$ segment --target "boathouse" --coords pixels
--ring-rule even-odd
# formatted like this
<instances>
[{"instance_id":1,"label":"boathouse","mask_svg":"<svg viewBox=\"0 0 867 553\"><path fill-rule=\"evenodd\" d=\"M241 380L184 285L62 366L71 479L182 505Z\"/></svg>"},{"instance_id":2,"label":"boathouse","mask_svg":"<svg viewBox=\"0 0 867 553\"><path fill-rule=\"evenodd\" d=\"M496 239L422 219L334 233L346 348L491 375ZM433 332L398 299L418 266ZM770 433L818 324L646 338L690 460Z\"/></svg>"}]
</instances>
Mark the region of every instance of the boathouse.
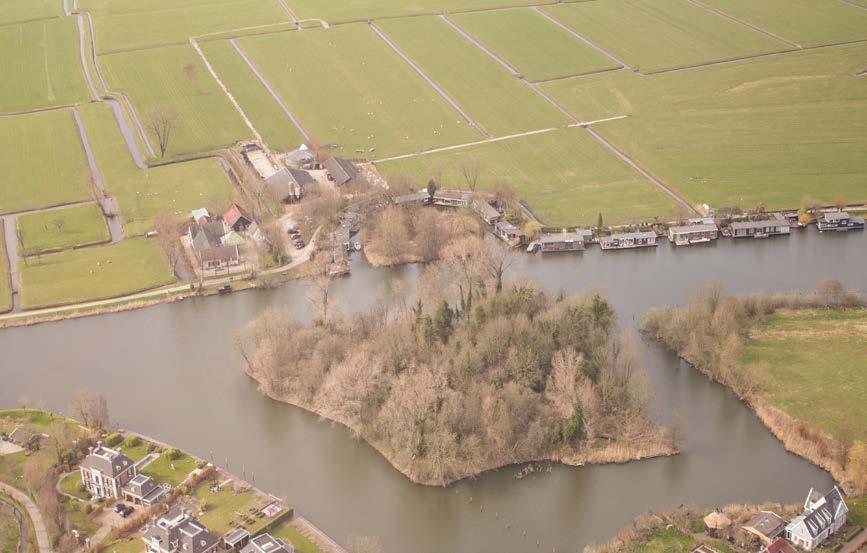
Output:
<instances>
[{"instance_id":1,"label":"boathouse","mask_svg":"<svg viewBox=\"0 0 867 553\"><path fill-rule=\"evenodd\" d=\"M669 240L677 245L688 245L696 243L703 243L718 239L719 228L713 223L700 223L681 226L674 226L669 228L668 235Z\"/></svg>"},{"instance_id":2,"label":"boathouse","mask_svg":"<svg viewBox=\"0 0 867 553\"><path fill-rule=\"evenodd\" d=\"M732 237L737 238L746 238L750 237L757 238L763 238L774 235L788 235L790 232L790 225L786 220L781 217L770 220L733 222L731 225Z\"/></svg>"},{"instance_id":3,"label":"boathouse","mask_svg":"<svg viewBox=\"0 0 867 553\"><path fill-rule=\"evenodd\" d=\"M600 245L603 250L623 249L628 249L644 247L653 247L657 246L657 236L655 232L649 231L640 232L613 234L609 236L600 238L599 241Z\"/></svg>"},{"instance_id":4,"label":"boathouse","mask_svg":"<svg viewBox=\"0 0 867 553\"><path fill-rule=\"evenodd\" d=\"M826 212L821 214L817 219L817 226L820 232L831 231L846 231L854 229L864 229L865 223L864 218L858 217L851 217L846 211L838 211L836 212Z\"/></svg>"},{"instance_id":5,"label":"boathouse","mask_svg":"<svg viewBox=\"0 0 867 553\"><path fill-rule=\"evenodd\" d=\"M585 242L583 237L575 232L569 233L547 234L542 236L539 241L541 253L572 251L583 251L585 248Z\"/></svg>"}]
</instances>

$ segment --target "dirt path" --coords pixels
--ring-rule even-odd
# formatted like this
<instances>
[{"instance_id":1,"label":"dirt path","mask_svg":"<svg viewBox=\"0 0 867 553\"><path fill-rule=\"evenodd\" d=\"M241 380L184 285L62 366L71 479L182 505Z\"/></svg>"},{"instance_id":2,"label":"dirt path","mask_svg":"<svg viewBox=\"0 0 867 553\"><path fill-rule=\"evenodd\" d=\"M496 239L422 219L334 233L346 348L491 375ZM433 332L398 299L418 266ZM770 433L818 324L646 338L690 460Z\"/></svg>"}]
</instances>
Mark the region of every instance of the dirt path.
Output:
<instances>
[{"instance_id":1,"label":"dirt path","mask_svg":"<svg viewBox=\"0 0 867 553\"><path fill-rule=\"evenodd\" d=\"M380 29L371 21L369 25L376 35L380 37L387 45L405 61L432 87L471 125L488 139L492 137L481 125L472 118L468 112L435 81L417 64L404 52Z\"/></svg>"},{"instance_id":2,"label":"dirt path","mask_svg":"<svg viewBox=\"0 0 867 553\"><path fill-rule=\"evenodd\" d=\"M278 0L279 5L291 20L297 24L298 22L298 18L287 4L282 0Z\"/></svg>"},{"instance_id":3,"label":"dirt path","mask_svg":"<svg viewBox=\"0 0 867 553\"><path fill-rule=\"evenodd\" d=\"M607 57L624 68L634 69L633 67L623 61L607 50L595 44L555 18L546 13L537 6L534 6L532 9L557 26L567 32L571 35Z\"/></svg>"},{"instance_id":4,"label":"dirt path","mask_svg":"<svg viewBox=\"0 0 867 553\"><path fill-rule=\"evenodd\" d=\"M119 102L113 99L105 99L104 101L111 107L116 121L129 151L133 161L139 169L143 170L147 169L144 158L139 150L138 145L125 119Z\"/></svg>"},{"instance_id":5,"label":"dirt path","mask_svg":"<svg viewBox=\"0 0 867 553\"><path fill-rule=\"evenodd\" d=\"M769 31L765 30L746 21L726 13L716 8L704 4L695 0L688 0L689 3L696 7L749 28L756 32L777 40L786 44L792 47L800 49L802 46L798 44Z\"/></svg>"},{"instance_id":6,"label":"dirt path","mask_svg":"<svg viewBox=\"0 0 867 553\"><path fill-rule=\"evenodd\" d=\"M51 549L49 537L41 514L37 507L30 497L21 491L7 484L0 482L0 492L10 496L23 506L26 510L33 524L35 531L40 553L51 553Z\"/></svg>"},{"instance_id":7,"label":"dirt path","mask_svg":"<svg viewBox=\"0 0 867 553\"><path fill-rule=\"evenodd\" d=\"M79 38L79 57L82 69L88 89L93 100L99 101L100 97L96 90L86 59L85 33L86 33L83 16L77 14L76 20ZM64 5L66 9L66 0L64 0Z\"/></svg>"}]
</instances>

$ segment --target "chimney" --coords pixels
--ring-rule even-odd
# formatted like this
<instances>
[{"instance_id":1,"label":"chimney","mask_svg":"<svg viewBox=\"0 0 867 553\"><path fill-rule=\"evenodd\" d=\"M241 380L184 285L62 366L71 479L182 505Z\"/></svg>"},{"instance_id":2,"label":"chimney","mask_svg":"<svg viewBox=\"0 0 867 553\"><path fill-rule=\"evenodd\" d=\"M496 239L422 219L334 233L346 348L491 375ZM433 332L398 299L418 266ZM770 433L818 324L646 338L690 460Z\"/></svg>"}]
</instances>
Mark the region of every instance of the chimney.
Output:
<instances>
[{"instance_id":1,"label":"chimney","mask_svg":"<svg viewBox=\"0 0 867 553\"><path fill-rule=\"evenodd\" d=\"M102 440L98 440L100 441L97 441L97 448L101 448L103 447L103 443Z\"/></svg>"},{"instance_id":2,"label":"chimney","mask_svg":"<svg viewBox=\"0 0 867 553\"><path fill-rule=\"evenodd\" d=\"M91 446L88 447L88 452L89 454L93 454L94 448Z\"/></svg>"}]
</instances>

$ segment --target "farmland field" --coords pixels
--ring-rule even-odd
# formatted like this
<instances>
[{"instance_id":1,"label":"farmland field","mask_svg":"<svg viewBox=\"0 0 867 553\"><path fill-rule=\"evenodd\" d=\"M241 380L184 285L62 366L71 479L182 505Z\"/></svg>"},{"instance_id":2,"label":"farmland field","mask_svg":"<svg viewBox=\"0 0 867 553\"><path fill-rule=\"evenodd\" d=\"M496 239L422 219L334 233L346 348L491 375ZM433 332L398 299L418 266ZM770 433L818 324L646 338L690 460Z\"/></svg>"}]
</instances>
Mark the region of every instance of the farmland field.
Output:
<instances>
[{"instance_id":1,"label":"farmland field","mask_svg":"<svg viewBox=\"0 0 867 553\"><path fill-rule=\"evenodd\" d=\"M581 2L542 8L547 12L589 40L613 53L625 62L646 73L659 70L782 50L791 49L788 45L732 21L710 13L683 0L607 0L603 2Z\"/></svg>"},{"instance_id":2,"label":"farmland field","mask_svg":"<svg viewBox=\"0 0 867 553\"><path fill-rule=\"evenodd\" d=\"M43 18L55 17L61 14L62 10L61 3L54 0L3 0L0 4L0 24L6 24Z\"/></svg>"},{"instance_id":3,"label":"farmland field","mask_svg":"<svg viewBox=\"0 0 867 553\"><path fill-rule=\"evenodd\" d=\"M569 123L567 118L528 86L516 78L476 46L472 44L438 17L418 17L404 19L386 20L378 23L386 34L439 84L485 129L494 136L505 135L551 127Z\"/></svg>"},{"instance_id":4,"label":"farmland field","mask_svg":"<svg viewBox=\"0 0 867 553\"><path fill-rule=\"evenodd\" d=\"M233 196L233 189L217 159L209 158L139 170L133 162L111 111L107 106L94 104L80 109L98 163L105 180L107 193L117 199L124 222L124 229L127 236L141 234L153 229L154 219L164 212L171 212L180 220L188 217L191 210L198 207L207 206L211 209L226 209Z\"/></svg>"},{"instance_id":5,"label":"farmland field","mask_svg":"<svg viewBox=\"0 0 867 553\"><path fill-rule=\"evenodd\" d=\"M676 207L671 199L599 144L582 129L564 129L538 135L490 143L474 147L378 164L379 171L386 176L407 176L422 184L435 174L442 174L442 186L460 188L463 184L460 167L468 160L478 160L481 166L479 188L490 189L499 181L507 181L544 224L553 226L583 224L594 225L600 212L607 224L629 223L650 220L655 216L673 216Z\"/></svg>"},{"instance_id":6,"label":"farmland field","mask_svg":"<svg viewBox=\"0 0 867 553\"><path fill-rule=\"evenodd\" d=\"M101 210L95 203L58 210L24 215L17 218L18 227L23 245L22 255L30 255L47 250L69 248L75 246L87 245L110 241L110 235Z\"/></svg>"},{"instance_id":7,"label":"farmland field","mask_svg":"<svg viewBox=\"0 0 867 553\"><path fill-rule=\"evenodd\" d=\"M274 149L284 151L293 150L305 141L303 136L274 100L240 56L228 41L203 42L201 46L213 67L267 143Z\"/></svg>"},{"instance_id":8,"label":"farmland field","mask_svg":"<svg viewBox=\"0 0 867 553\"><path fill-rule=\"evenodd\" d=\"M160 251L156 240L141 238L132 238L107 246L98 246L45 255L38 260L32 258L19 264L21 280L21 298L22 308L29 309L116 297L161 286L173 282L174 278Z\"/></svg>"},{"instance_id":9,"label":"farmland field","mask_svg":"<svg viewBox=\"0 0 867 553\"><path fill-rule=\"evenodd\" d=\"M163 110L169 110L177 115L176 128L169 143L168 155L206 151L224 147L238 140L250 138L250 132L192 47L186 45L100 56L99 61L111 89L126 91L133 101L145 126L152 113ZM153 136L148 136L155 150L157 145Z\"/></svg>"},{"instance_id":10,"label":"farmland field","mask_svg":"<svg viewBox=\"0 0 867 553\"><path fill-rule=\"evenodd\" d=\"M529 80L540 80L578 74L610 68L619 67L616 63L547 20L532 9L522 8L509 10L458 14L449 17L460 27L508 62Z\"/></svg>"},{"instance_id":11,"label":"farmland field","mask_svg":"<svg viewBox=\"0 0 867 553\"><path fill-rule=\"evenodd\" d=\"M517 0L404 0L400 1L390 0L287 0L287 2L299 18L321 18L331 22L354 20L364 20L371 18L391 17L403 15L415 15L429 13L454 12L512 6L530 3ZM539 0L539 3L552 3L554 0Z\"/></svg>"},{"instance_id":12,"label":"farmland field","mask_svg":"<svg viewBox=\"0 0 867 553\"><path fill-rule=\"evenodd\" d=\"M56 18L0 27L0 49L3 53L0 63L0 73L3 77L0 81L0 112L14 112L90 100L80 66L77 31L74 20L70 18Z\"/></svg>"},{"instance_id":13,"label":"farmland field","mask_svg":"<svg viewBox=\"0 0 867 553\"><path fill-rule=\"evenodd\" d=\"M69 110L57 110L10 117L0 117L0 152L2 152L3 169L0 173L0 213L32 209L88 199L92 193L89 174L80 142Z\"/></svg>"},{"instance_id":14,"label":"farmland field","mask_svg":"<svg viewBox=\"0 0 867 553\"><path fill-rule=\"evenodd\" d=\"M9 262L6 253L6 249L4 236L5 228L4 229L5 220L0 219L0 313L6 312L12 308L12 302L11 287L9 271Z\"/></svg>"},{"instance_id":15,"label":"farmland field","mask_svg":"<svg viewBox=\"0 0 867 553\"><path fill-rule=\"evenodd\" d=\"M809 46L862 39L867 38L867 11L848 5L843 2L831 0L763 0L759 2L751 0L703 0L706 4L717 8L730 15L738 18L804 46ZM860 0L866 7L867 2Z\"/></svg>"},{"instance_id":16,"label":"farmland field","mask_svg":"<svg viewBox=\"0 0 867 553\"><path fill-rule=\"evenodd\" d=\"M831 205L838 196L853 202L867 200L867 79L851 76L867 60L867 45L859 44L800 52L702 69L645 77L626 72L604 74L544 84L545 91L580 117L589 119L629 113L630 118L598 126L596 130L638 160L693 203L751 208L762 201L768 209L797 208L806 195Z\"/></svg>"},{"instance_id":17,"label":"farmland field","mask_svg":"<svg viewBox=\"0 0 867 553\"><path fill-rule=\"evenodd\" d=\"M340 153L348 157L379 156L403 153L480 139L480 135L393 51L364 24L335 27L329 30L309 30L238 39L238 43L268 80L289 108L320 144L336 144Z\"/></svg>"}]
</instances>

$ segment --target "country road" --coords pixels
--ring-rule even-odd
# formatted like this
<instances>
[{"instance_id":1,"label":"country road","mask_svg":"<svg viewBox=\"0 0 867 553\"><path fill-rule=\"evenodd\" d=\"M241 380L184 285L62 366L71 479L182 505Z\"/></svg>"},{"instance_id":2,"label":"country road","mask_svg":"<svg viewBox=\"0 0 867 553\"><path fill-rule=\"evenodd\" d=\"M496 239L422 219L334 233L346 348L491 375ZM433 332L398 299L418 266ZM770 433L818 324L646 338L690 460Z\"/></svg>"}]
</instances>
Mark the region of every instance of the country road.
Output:
<instances>
[{"instance_id":1,"label":"country road","mask_svg":"<svg viewBox=\"0 0 867 553\"><path fill-rule=\"evenodd\" d=\"M49 537L41 513L35 504L28 495L17 489L7 484L0 482L0 492L10 496L25 508L33 524L35 531L40 553L51 553L51 549Z\"/></svg>"}]
</instances>

